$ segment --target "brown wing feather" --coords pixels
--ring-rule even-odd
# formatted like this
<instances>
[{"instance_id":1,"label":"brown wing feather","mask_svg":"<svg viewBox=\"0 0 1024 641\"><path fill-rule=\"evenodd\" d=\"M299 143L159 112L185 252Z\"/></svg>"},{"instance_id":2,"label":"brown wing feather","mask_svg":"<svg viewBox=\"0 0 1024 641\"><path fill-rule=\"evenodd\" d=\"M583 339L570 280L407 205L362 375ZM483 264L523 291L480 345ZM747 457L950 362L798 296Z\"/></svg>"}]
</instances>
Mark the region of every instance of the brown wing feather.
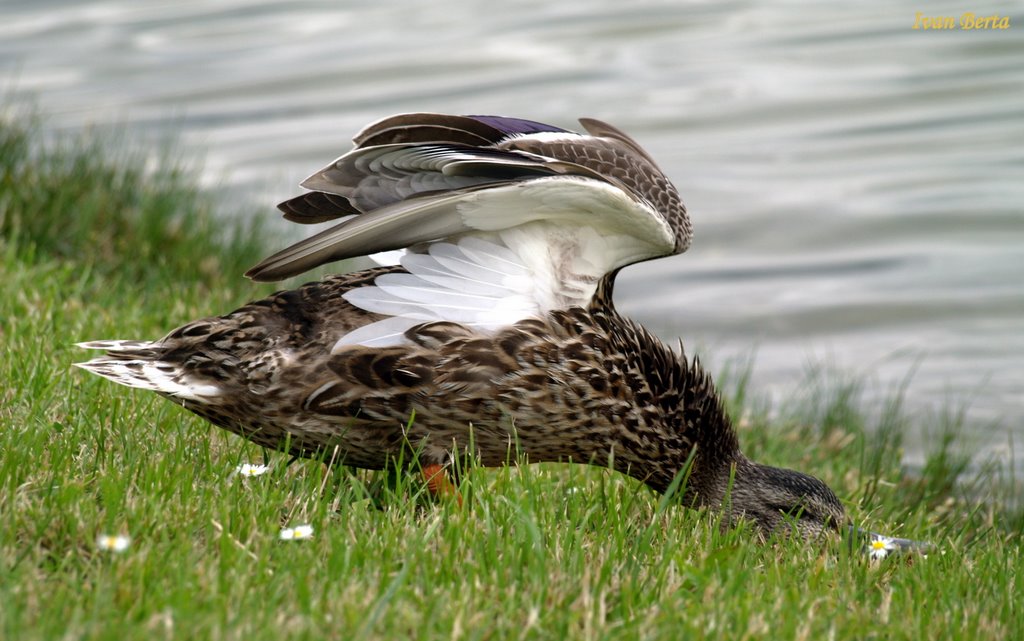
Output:
<instances>
[{"instance_id":1,"label":"brown wing feather","mask_svg":"<svg viewBox=\"0 0 1024 641\"><path fill-rule=\"evenodd\" d=\"M284 213L284 218L289 221L302 224L313 224L325 222L349 215L356 215L362 213L349 202L347 198L324 192L309 192L280 203L277 208Z\"/></svg>"},{"instance_id":2,"label":"brown wing feather","mask_svg":"<svg viewBox=\"0 0 1024 641\"><path fill-rule=\"evenodd\" d=\"M688 248L692 237L692 228L685 207L676 189L647 153L633 140L610 125L589 119L581 119L590 133L600 138L576 139L571 137L549 140L530 138L513 138L499 146L559 159L565 164L578 166L612 184L645 200L666 217L675 234L675 253L681 253Z\"/></svg>"},{"instance_id":3,"label":"brown wing feather","mask_svg":"<svg viewBox=\"0 0 1024 641\"><path fill-rule=\"evenodd\" d=\"M615 139L622 143L656 167L657 163L655 161L642 146L626 133L615 127L603 121L591 118L580 118L579 121L586 131L594 136Z\"/></svg>"},{"instance_id":4,"label":"brown wing feather","mask_svg":"<svg viewBox=\"0 0 1024 641\"><path fill-rule=\"evenodd\" d=\"M486 144L494 144L503 138L504 134L496 128L469 117L436 113L425 113L421 112L395 115L381 120L366 127L354 137L353 141L357 147L394 143L411 142L456 142L473 145Z\"/></svg>"}]
</instances>

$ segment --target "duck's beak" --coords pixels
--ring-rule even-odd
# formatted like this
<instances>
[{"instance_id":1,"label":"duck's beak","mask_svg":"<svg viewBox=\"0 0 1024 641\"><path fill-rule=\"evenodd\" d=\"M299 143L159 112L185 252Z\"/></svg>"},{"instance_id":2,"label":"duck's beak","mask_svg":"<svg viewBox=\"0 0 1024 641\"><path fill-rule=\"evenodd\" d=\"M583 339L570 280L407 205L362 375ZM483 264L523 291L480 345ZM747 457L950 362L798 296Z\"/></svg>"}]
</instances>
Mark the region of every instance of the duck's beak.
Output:
<instances>
[{"instance_id":1,"label":"duck's beak","mask_svg":"<svg viewBox=\"0 0 1024 641\"><path fill-rule=\"evenodd\" d=\"M927 542L891 537L850 526L850 535L851 546L855 549L859 548L872 559L883 559L891 555L919 555L923 557L935 549L933 545Z\"/></svg>"}]
</instances>

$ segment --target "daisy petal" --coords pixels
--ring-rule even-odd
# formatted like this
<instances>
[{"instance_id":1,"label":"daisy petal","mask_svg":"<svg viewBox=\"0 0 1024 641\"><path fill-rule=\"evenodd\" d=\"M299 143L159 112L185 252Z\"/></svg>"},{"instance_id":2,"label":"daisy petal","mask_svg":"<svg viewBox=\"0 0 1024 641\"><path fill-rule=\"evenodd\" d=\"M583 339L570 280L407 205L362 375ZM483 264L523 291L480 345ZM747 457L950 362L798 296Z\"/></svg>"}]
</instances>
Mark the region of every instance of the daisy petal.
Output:
<instances>
[{"instance_id":1,"label":"daisy petal","mask_svg":"<svg viewBox=\"0 0 1024 641\"><path fill-rule=\"evenodd\" d=\"M314 531L313 525L301 525L289 528L285 528L281 530L279 537L282 540L300 540L312 538Z\"/></svg>"},{"instance_id":2,"label":"daisy petal","mask_svg":"<svg viewBox=\"0 0 1024 641\"><path fill-rule=\"evenodd\" d=\"M245 477L253 477L260 476L267 473L269 470L269 466L264 465L244 463L237 466L233 473Z\"/></svg>"},{"instance_id":3,"label":"daisy petal","mask_svg":"<svg viewBox=\"0 0 1024 641\"><path fill-rule=\"evenodd\" d=\"M99 549L116 553L120 553L124 551L129 547L131 540L129 536L125 535L114 535L102 534L97 537L96 545Z\"/></svg>"}]
</instances>

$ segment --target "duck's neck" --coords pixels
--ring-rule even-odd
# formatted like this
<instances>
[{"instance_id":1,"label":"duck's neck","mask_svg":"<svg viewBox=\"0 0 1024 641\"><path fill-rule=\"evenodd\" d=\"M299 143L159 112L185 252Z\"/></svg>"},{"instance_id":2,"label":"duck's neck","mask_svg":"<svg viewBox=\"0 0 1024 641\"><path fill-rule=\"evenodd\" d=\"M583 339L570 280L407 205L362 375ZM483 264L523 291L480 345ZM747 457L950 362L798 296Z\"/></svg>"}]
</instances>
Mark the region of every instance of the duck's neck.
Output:
<instances>
[{"instance_id":1,"label":"duck's neck","mask_svg":"<svg viewBox=\"0 0 1024 641\"><path fill-rule=\"evenodd\" d=\"M732 468L741 469L750 463L741 453L734 428L710 375L703 369L697 359L689 359L682 353L678 354L637 324L618 316L624 325L611 334L626 343L612 347L630 356L631 368L645 384L636 396L640 416L648 418L637 437L656 441L656 454L644 457L628 454L614 464L617 469L644 482L661 494L673 489L682 491L682 500L692 506L719 505L727 492Z\"/></svg>"}]
</instances>

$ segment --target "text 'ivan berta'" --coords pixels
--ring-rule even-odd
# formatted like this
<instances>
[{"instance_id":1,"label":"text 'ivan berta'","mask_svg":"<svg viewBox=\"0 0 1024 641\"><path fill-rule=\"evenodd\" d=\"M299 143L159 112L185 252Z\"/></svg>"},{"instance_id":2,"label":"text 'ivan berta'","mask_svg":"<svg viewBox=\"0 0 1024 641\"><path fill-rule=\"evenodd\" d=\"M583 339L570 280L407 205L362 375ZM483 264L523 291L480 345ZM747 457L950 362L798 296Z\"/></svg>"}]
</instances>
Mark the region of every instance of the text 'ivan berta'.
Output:
<instances>
[{"instance_id":1,"label":"text 'ivan berta'","mask_svg":"<svg viewBox=\"0 0 1024 641\"><path fill-rule=\"evenodd\" d=\"M958 17L954 16L928 16L921 12L916 12L913 29L936 30L977 30L1006 29L1010 27L1010 17L997 15L981 16L971 12L965 12Z\"/></svg>"}]
</instances>

